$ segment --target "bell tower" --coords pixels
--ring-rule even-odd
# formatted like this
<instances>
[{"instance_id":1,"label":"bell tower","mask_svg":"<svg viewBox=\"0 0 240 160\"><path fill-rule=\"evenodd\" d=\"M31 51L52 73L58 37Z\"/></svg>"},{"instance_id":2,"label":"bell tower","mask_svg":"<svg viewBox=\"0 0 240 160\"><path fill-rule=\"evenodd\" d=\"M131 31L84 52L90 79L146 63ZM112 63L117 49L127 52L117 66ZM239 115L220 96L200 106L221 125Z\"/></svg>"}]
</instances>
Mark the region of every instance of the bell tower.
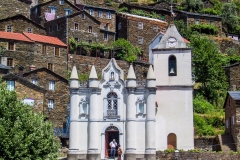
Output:
<instances>
[{"instance_id":1,"label":"bell tower","mask_svg":"<svg viewBox=\"0 0 240 160\"><path fill-rule=\"evenodd\" d=\"M156 116L156 133L159 137L156 143L156 150L163 150L171 148L175 149L179 149L188 150L194 148L194 138L193 115L193 84L192 80L191 57L191 49L187 47L186 42L179 33L175 25L171 24L162 38L158 46L152 50L154 58L154 73L156 76L156 85L157 89L156 96L156 101L158 108Z\"/></svg>"}]
</instances>

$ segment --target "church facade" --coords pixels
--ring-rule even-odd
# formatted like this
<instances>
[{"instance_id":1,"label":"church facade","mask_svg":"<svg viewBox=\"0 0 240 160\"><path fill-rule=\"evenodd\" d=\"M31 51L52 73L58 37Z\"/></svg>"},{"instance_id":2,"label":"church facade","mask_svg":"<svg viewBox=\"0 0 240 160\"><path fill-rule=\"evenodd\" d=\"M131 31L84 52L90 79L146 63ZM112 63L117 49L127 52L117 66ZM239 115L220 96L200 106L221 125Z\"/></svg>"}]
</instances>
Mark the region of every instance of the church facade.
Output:
<instances>
[{"instance_id":1,"label":"church facade","mask_svg":"<svg viewBox=\"0 0 240 160\"><path fill-rule=\"evenodd\" d=\"M94 66L92 66L87 86L81 86L79 82L76 67L73 67L70 79L70 129L68 159L73 160L86 159L97 160L104 159L110 156L110 148L109 143L114 139L121 145L124 155L124 159L129 160L140 158L151 160L156 159L156 151L169 148L189 150L194 148L193 139L193 117L192 92L193 84L191 80L191 50L187 48L178 32L174 26L170 26L160 42L153 51L154 63L154 71L151 65L148 71L145 85L141 86L137 86L136 76L132 65L131 64L125 81L123 71L117 64L115 59L111 59L108 65L102 71L102 80L98 80L97 74Z\"/></svg>"}]
</instances>

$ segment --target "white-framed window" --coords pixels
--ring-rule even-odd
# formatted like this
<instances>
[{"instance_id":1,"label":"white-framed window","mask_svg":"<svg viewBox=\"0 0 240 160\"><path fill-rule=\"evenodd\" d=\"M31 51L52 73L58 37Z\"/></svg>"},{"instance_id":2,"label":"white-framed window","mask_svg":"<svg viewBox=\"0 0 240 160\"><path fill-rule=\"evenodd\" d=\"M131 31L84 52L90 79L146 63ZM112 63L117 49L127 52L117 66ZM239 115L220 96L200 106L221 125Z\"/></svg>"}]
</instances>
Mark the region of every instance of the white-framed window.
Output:
<instances>
[{"instance_id":1,"label":"white-framed window","mask_svg":"<svg viewBox=\"0 0 240 160\"><path fill-rule=\"evenodd\" d=\"M232 117L232 125L236 124L235 123L235 119L233 115Z\"/></svg>"},{"instance_id":2,"label":"white-framed window","mask_svg":"<svg viewBox=\"0 0 240 160\"><path fill-rule=\"evenodd\" d=\"M77 30L79 30L79 23L75 23L74 25L74 29Z\"/></svg>"},{"instance_id":3,"label":"white-framed window","mask_svg":"<svg viewBox=\"0 0 240 160\"><path fill-rule=\"evenodd\" d=\"M57 25L57 31L61 30L61 24L59 22Z\"/></svg>"},{"instance_id":4,"label":"white-framed window","mask_svg":"<svg viewBox=\"0 0 240 160\"><path fill-rule=\"evenodd\" d=\"M195 23L197 26L200 22L200 20L198 19L197 20L196 18Z\"/></svg>"},{"instance_id":5,"label":"white-framed window","mask_svg":"<svg viewBox=\"0 0 240 160\"><path fill-rule=\"evenodd\" d=\"M36 79L32 79L32 83L36 85L38 85L38 80Z\"/></svg>"},{"instance_id":6,"label":"white-framed window","mask_svg":"<svg viewBox=\"0 0 240 160\"><path fill-rule=\"evenodd\" d=\"M48 102L48 108L52 108L53 110L54 106L54 100L53 99L49 99Z\"/></svg>"},{"instance_id":7,"label":"white-framed window","mask_svg":"<svg viewBox=\"0 0 240 160\"><path fill-rule=\"evenodd\" d=\"M13 67L13 58L7 58L7 66L12 67Z\"/></svg>"},{"instance_id":8,"label":"white-framed window","mask_svg":"<svg viewBox=\"0 0 240 160\"><path fill-rule=\"evenodd\" d=\"M32 33L32 28L28 27L27 30L28 33Z\"/></svg>"},{"instance_id":9,"label":"white-framed window","mask_svg":"<svg viewBox=\"0 0 240 160\"><path fill-rule=\"evenodd\" d=\"M143 37L138 37L138 44L143 44Z\"/></svg>"},{"instance_id":10,"label":"white-framed window","mask_svg":"<svg viewBox=\"0 0 240 160\"><path fill-rule=\"evenodd\" d=\"M153 26L153 30L156 32L158 32L158 26Z\"/></svg>"},{"instance_id":11,"label":"white-framed window","mask_svg":"<svg viewBox=\"0 0 240 160\"><path fill-rule=\"evenodd\" d=\"M88 28L88 32L91 33L93 32L93 30L92 26L89 26Z\"/></svg>"},{"instance_id":12,"label":"white-framed window","mask_svg":"<svg viewBox=\"0 0 240 160\"><path fill-rule=\"evenodd\" d=\"M228 120L226 120L226 128L228 128Z\"/></svg>"},{"instance_id":13,"label":"white-framed window","mask_svg":"<svg viewBox=\"0 0 240 160\"><path fill-rule=\"evenodd\" d=\"M93 9L89 9L89 14L92 16L94 16L94 10Z\"/></svg>"},{"instance_id":14,"label":"white-framed window","mask_svg":"<svg viewBox=\"0 0 240 160\"><path fill-rule=\"evenodd\" d=\"M106 12L106 19L111 19L111 13L110 12Z\"/></svg>"},{"instance_id":15,"label":"white-framed window","mask_svg":"<svg viewBox=\"0 0 240 160\"><path fill-rule=\"evenodd\" d=\"M101 18L103 17L103 12L102 11L98 11L98 17Z\"/></svg>"},{"instance_id":16,"label":"white-framed window","mask_svg":"<svg viewBox=\"0 0 240 160\"><path fill-rule=\"evenodd\" d=\"M72 10L70 9L63 9L65 10L65 14L66 16L71 14Z\"/></svg>"},{"instance_id":17,"label":"white-framed window","mask_svg":"<svg viewBox=\"0 0 240 160\"><path fill-rule=\"evenodd\" d=\"M138 115L146 115L146 102L144 98L145 97L139 97L137 98L136 113Z\"/></svg>"},{"instance_id":18,"label":"white-framed window","mask_svg":"<svg viewBox=\"0 0 240 160\"><path fill-rule=\"evenodd\" d=\"M59 0L59 5L63 5L64 4L64 0Z\"/></svg>"},{"instance_id":19,"label":"white-framed window","mask_svg":"<svg viewBox=\"0 0 240 160\"><path fill-rule=\"evenodd\" d=\"M108 39L108 33L104 33L104 40L107 41Z\"/></svg>"},{"instance_id":20,"label":"white-framed window","mask_svg":"<svg viewBox=\"0 0 240 160\"><path fill-rule=\"evenodd\" d=\"M50 13L55 14L56 14L56 12L57 8L52 6L48 8L50 8Z\"/></svg>"},{"instance_id":21,"label":"white-framed window","mask_svg":"<svg viewBox=\"0 0 240 160\"><path fill-rule=\"evenodd\" d=\"M15 81L13 80L9 80L5 81L7 82L7 88L9 91L13 91L15 88Z\"/></svg>"},{"instance_id":22,"label":"white-framed window","mask_svg":"<svg viewBox=\"0 0 240 160\"><path fill-rule=\"evenodd\" d=\"M122 23L120 21L118 24L118 30L121 30L122 26Z\"/></svg>"},{"instance_id":23,"label":"white-framed window","mask_svg":"<svg viewBox=\"0 0 240 160\"><path fill-rule=\"evenodd\" d=\"M138 29L143 29L143 23L142 22L138 22Z\"/></svg>"},{"instance_id":24,"label":"white-framed window","mask_svg":"<svg viewBox=\"0 0 240 160\"><path fill-rule=\"evenodd\" d=\"M49 81L49 90L55 90L55 81Z\"/></svg>"},{"instance_id":25,"label":"white-framed window","mask_svg":"<svg viewBox=\"0 0 240 160\"><path fill-rule=\"evenodd\" d=\"M79 108L80 106L79 112L81 113L78 113L82 116L86 115L84 116L88 115L89 111L89 103L88 98L85 97L84 99L83 97L79 103Z\"/></svg>"},{"instance_id":26,"label":"white-framed window","mask_svg":"<svg viewBox=\"0 0 240 160\"><path fill-rule=\"evenodd\" d=\"M12 26L11 25L7 25L6 28L6 32L12 32Z\"/></svg>"},{"instance_id":27,"label":"white-framed window","mask_svg":"<svg viewBox=\"0 0 240 160\"><path fill-rule=\"evenodd\" d=\"M118 102L118 97L116 93L114 92L109 92L107 96L107 116L117 116Z\"/></svg>"}]
</instances>

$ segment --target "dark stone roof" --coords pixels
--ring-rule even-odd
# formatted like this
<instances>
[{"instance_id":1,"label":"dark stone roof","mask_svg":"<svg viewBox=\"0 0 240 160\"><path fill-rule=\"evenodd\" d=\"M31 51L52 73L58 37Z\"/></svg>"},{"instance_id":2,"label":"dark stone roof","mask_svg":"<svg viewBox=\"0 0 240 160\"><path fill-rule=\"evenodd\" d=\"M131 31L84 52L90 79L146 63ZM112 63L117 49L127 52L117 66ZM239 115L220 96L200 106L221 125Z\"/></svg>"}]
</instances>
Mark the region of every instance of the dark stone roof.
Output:
<instances>
[{"instance_id":1,"label":"dark stone roof","mask_svg":"<svg viewBox=\"0 0 240 160\"><path fill-rule=\"evenodd\" d=\"M85 6L87 8L94 8L108 11L111 11L115 13L116 11L112 9L100 7L89 5L83 5L85 10Z\"/></svg>"},{"instance_id":2,"label":"dark stone roof","mask_svg":"<svg viewBox=\"0 0 240 160\"><path fill-rule=\"evenodd\" d=\"M4 64L0 64L0 69L11 70L13 68L3 65Z\"/></svg>"},{"instance_id":3,"label":"dark stone roof","mask_svg":"<svg viewBox=\"0 0 240 160\"><path fill-rule=\"evenodd\" d=\"M194 17L199 17L208 18L212 18L220 20L222 19L220 16L207 14L199 13L190 12L177 10L175 10L173 11L179 14L183 14L188 15L189 18L189 16Z\"/></svg>"},{"instance_id":4,"label":"dark stone roof","mask_svg":"<svg viewBox=\"0 0 240 160\"><path fill-rule=\"evenodd\" d=\"M225 68L230 68L236 66L240 64L240 62L239 62L226 66L223 67Z\"/></svg>"},{"instance_id":5,"label":"dark stone roof","mask_svg":"<svg viewBox=\"0 0 240 160\"><path fill-rule=\"evenodd\" d=\"M23 74L23 77L25 77L31 74L36 73L40 71L45 71L49 73L50 74L51 74L64 82L68 84L70 82L68 80L54 72L44 67L40 68L39 68L32 71L27 72Z\"/></svg>"},{"instance_id":6,"label":"dark stone roof","mask_svg":"<svg viewBox=\"0 0 240 160\"><path fill-rule=\"evenodd\" d=\"M235 100L240 100L240 91L228 91L228 94Z\"/></svg>"},{"instance_id":7,"label":"dark stone roof","mask_svg":"<svg viewBox=\"0 0 240 160\"><path fill-rule=\"evenodd\" d=\"M29 22L33 24L39 28L43 29L44 30L46 29L42 26L33 21L21 14L16 14L16 15L2 19L0 19L0 22L12 20L10 19L19 19L20 18Z\"/></svg>"},{"instance_id":8,"label":"dark stone roof","mask_svg":"<svg viewBox=\"0 0 240 160\"><path fill-rule=\"evenodd\" d=\"M7 80L15 80L24 85L30 88L40 92L45 93L46 91L45 89L36 85L21 77L17 75L10 73L2 77L2 79Z\"/></svg>"}]
</instances>

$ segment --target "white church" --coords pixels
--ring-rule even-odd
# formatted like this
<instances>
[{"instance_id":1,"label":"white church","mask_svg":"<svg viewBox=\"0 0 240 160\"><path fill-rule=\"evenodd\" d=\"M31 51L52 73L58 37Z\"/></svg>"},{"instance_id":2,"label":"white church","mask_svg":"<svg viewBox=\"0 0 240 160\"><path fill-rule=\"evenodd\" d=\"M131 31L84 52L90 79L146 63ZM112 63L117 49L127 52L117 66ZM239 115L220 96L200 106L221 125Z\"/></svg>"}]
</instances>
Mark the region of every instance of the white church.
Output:
<instances>
[{"instance_id":1,"label":"white church","mask_svg":"<svg viewBox=\"0 0 240 160\"><path fill-rule=\"evenodd\" d=\"M156 159L156 151L160 150L162 151L170 148L188 150L194 148L193 106L193 86L191 66L191 49L186 46L186 44L174 25L170 25L168 29L157 46L153 50L154 69L150 65L147 75L146 82L144 87L138 87L134 70L131 64L125 81L123 71L117 64L115 59L111 59L108 65L102 71L102 80L98 80L97 74L94 66L92 66L87 87L80 86L76 67L73 67L70 79L70 128L69 143L68 160L83 160L81 159L94 160L107 159L110 155L110 148L109 144L114 138L122 148L125 160L143 159L150 160Z\"/></svg>"}]
</instances>

